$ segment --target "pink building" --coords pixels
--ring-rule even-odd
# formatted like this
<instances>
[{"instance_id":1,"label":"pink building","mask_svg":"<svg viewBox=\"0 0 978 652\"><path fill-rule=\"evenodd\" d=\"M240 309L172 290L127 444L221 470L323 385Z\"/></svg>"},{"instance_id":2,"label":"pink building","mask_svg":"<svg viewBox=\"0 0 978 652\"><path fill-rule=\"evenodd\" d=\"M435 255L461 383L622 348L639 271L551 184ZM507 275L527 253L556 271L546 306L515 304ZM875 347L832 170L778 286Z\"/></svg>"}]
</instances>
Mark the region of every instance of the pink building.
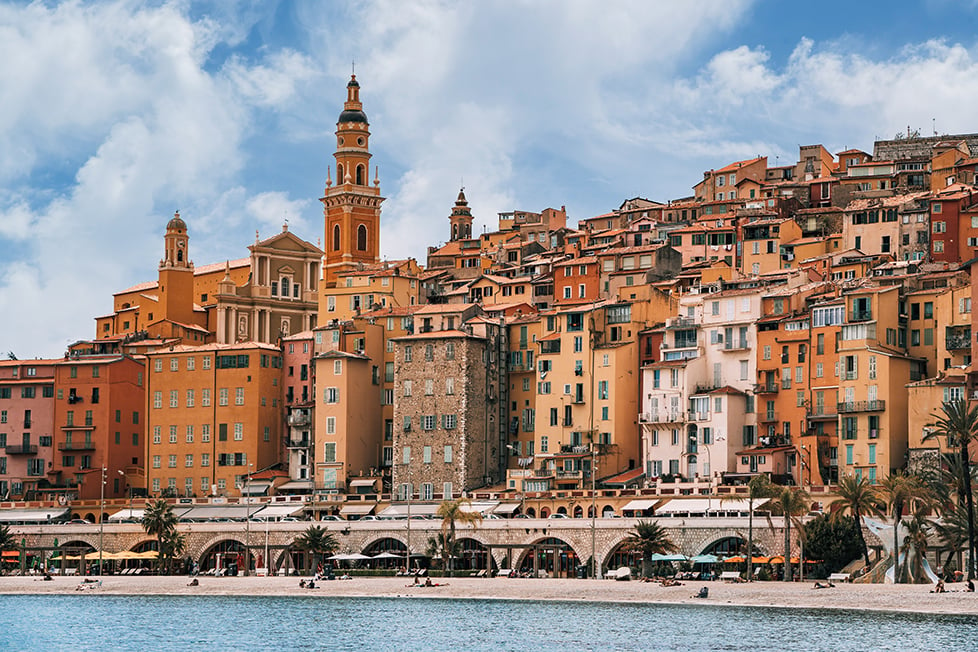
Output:
<instances>
[{"instance_id":1,"label":"pink building","mask_svg":"<svg viewBox=\"0 0 978 652\"><path fill-rule=\"evenodd\" d=\"M33 500L40 482L41 488L48 483L46 474L53 458L52 438L54 429L54 380L56 360L34 360L24 361L13 360L0 362L0 500Z\"/></svg>"}]
</instances>

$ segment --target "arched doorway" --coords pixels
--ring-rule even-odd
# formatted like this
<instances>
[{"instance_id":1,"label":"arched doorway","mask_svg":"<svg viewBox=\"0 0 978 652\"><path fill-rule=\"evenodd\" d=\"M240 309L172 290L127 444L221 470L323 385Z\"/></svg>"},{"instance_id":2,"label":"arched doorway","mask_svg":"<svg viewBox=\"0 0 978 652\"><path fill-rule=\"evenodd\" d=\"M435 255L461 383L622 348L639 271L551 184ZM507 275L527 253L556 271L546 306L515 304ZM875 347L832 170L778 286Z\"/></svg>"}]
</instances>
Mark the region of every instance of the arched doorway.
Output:
<instances>
[{"instance_id":1,"label":"arched doorway","mask_svg":"<svg viewBox=\"0 0 978 652\"><path fill-rule=\"evenodd\" d=\"M549 577L573 577L576 573L576 569L580 562L576 553L568 543L556 537L548 537L529 545L518 565L520 572L533 575L540 571L546 572Z\"/></svg>"},{"instance_id":2,"label":"arched doorway","mask_svg":"<svg viewBox=\"0 0 978 652\"><path fill-rule=\"evenodd\" d=\"M641 570L642 560L642 553L633 549L631 545L625 540L621 540L605 558L602 567L602 576L608 571L624 567Z\"/></svg>"},{"instance_id":3,"label":"arched doorway","mask_svg":"<svg viewBox=\"0 0 978 652\"><path fill-rule=\"evenodd\" d=\"M397 568L404 567L406 560L405 556L406 552L406 547L404 543L397 539L389 537L385 537L374 541L364 548L362 554L368 556L376 558L374 562L370 562L377 568Z\"/></svg>"},{"instance_id":4,"label":"arched doorway","mask_svg":"<svg viewBox=\"0 0 978 652\"><path fill-rule=\"evenodd\" d=\"M245 553L245 547L241 542L231 539L227 539L218 542L209 548L200 556L199 567L202 572L207 572L214 570L216 574L234 574L244 569Z\"/></svg>"},{"instance_id":5,"label":"arched doorway","mask_svg":"<svg viewBox=\"0 0 978 652\"><path fill-rule=\"evenodd\" d=\"M462 538L457 540L457 547L456 557L452 565L454 570L473 571L479 571L487 568L487 557L489 557L488 561L490 570L497 570L496 564L489 554L489 550L483 543L471 538Z\"/></svg>"},{"instance_id":6,"label":"arched doorway","mask_svg":"<svg viewBox=\"0 0 978 652\"><path fill-rule=\"evenodd\" d=\"M567 509L565 506L561 506L557 508L556 513L561 514L566 516L567 514Z\"/></svg>"},{"instance_id":7,"label":"arched doorway","mask_svg":"<svg viewBox=\"0 0 978 652\"><path fill-rule=\"evenodd\" d=\"M530 507L525 510L526 517L527 516L530 518L534 518L536 517L536 513L534 507Z\"/></svg>"},{"instance_id":8,"label":"arched doorway","mask_svg":"<svg viewBox=\"0 0 978 652\"><path fill-rule=\"evenodd\" d=\"M573 518L583 518L583 509L580 505L574 507L573 514Z\"/></svg>"},{"instance_id":9,"label":"arched doorway","mask_svg":"<svg viewBox=\"0 0 978 652\"><path fill-rule=\"evenodd\" d=\"M747 548L747 540L738 536L730 536L716 540L704 549L700 554L702 555L711 554L721 558L746 554ZM755 541L754 548L754 555L758 555L762 554L757 546Z\"/></svg>"}]
</instances>

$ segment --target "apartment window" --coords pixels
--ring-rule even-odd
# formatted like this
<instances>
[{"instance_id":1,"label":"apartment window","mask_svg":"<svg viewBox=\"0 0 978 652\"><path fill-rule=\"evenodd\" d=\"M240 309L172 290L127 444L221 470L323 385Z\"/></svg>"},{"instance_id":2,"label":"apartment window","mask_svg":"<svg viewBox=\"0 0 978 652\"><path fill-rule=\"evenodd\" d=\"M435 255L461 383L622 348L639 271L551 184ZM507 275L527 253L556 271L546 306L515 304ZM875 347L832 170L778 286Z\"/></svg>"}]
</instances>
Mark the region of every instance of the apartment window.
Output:
<instances>
[{"instance_id":1,"label":"apartment window","mask_svg":"<svg viewBox=\"0 0 978 652\"><path fill-rule=\"evenodd\" d=\"M162 392L157 390L154 394L153 407L156 409L160 409L162 406Z\"/></svg>"},{"instance_id":2,"label":"apartment window","mask_svg":"<svg viewBox=\"0 0 978 652\"><path fill-rule=\"evenodd\" d=\"M549 452L548 436L544 435L540 437L540 452L545 453Z\"/></svg>"},{"instance_id":3,"label":"apartment window","mask_svg":"<svg viewBox=\"0 0 978 652\"><path fill-rule=\"evenodd\" d=\"M219 406L228 406L228 396L229 396L227 388L219 388Z\"/></svg>"},{"instance_id":4,"label":"apartment window","mask_svg":"<svg viewBox=\"0 0 978 652\"><path fill-rule=\"evenodd\" d=\"M239 441L243 440L243 423L239 422L233 424L233 436L235 441Z\"/></svg>"},{"instance_id":5,"label":"apartment window","mask_svg":"<svg viewBox=\"0 0 978 652\"><path fill-rule=\"evenodd\" d=\"M176 444L178 435L177 434L177 426L171 425L169 428L169 444Z\"/></svg>"},{"instance_id":6,"label":"apartment window","mask_svg":"<svg viewBox=\"0 0 978 652\"><path fill-rule=\"evenodd\" d=\"M185 457L185 467L189 468L193 467L193 454L186 454Z\"/></svg>"},{"instance_id":7,"label":"apartment window","mask_svg":"<svg viewBox=\"0 0 978 652\"><path fill-rule=\"evenodd\" d=\"M443 454L445 463L453 463L453 449L452 445L445 445Z\"/></svg>"},{"instance_id":8,"label":"apartment window","mask_svg":"<svg viewBox=\"0 0 978 652\"><path fill-rule=\"evenodd\" d=\"M171 372L175 372L179 370L179 359L175 357L170 359L170 370Z\"/></svg>"},{"instance_id":9,"label":"apartment window","mask_svg":"<svg viewBox=\"0 0 978 652\"><path fill-rule=\"evenodd\" d=\"M455 342L447 342L446 345L446 360L455 360Z\"/></svg>"},{"instance_id":10,"label":"apartment window","mask_svg":"<svg viewBox=\"0 0 978 652\"><path fill-rule=\"evenodd\" d=\"M424 357L425 361L434 361L434 348L432 344L426 344L425 347L425 352Z\"/></svg>"},{"instance_id":11,"label":"apartment window","mask_svg":"<svg viewBox=\"0 0 978 652\"><path fill-rule=\"evenodd\" d=\"M202 389L202 396L201 403L203 407L210 407L211 403L211 393L210 389L204 388L206 389Z\"/></svg>"},{"instance_id":12,"label":"apartment window","mask_svg":"<svg viewBox=\"0 0 978 652\"><path fill-rule=\"evenodd\" d=\"M445 379L445 387L446 395L454 395L454 378L450 377Z\"/></svg>"},{"instance_id":13,"label":"apartment window","mask_svg":"<svg viewBox=\"0 0 978 652\"><path fill-rule=\"evenodd\" d=\"M178 390L171 390L169 400L169 407L174 408L178 407Z\"/></svg>"},{"instance_id":14,"label":"apartment window","mask_svg":"<svg viewBox=\"0 0 978 652\"><path fill-rule=\"evenodd\" d=\"M185 439L186 443L193 443L194 439L194 425L187 425L186 428Z\"/></svg>"},{"instance_id":15,"label":"apartment window","mask_svg":"<svg viewBox=\"0 0 978 652\"><path fill-rule=\"evenodd\" d=\"M430 445L425 445L422 450L423 452L423 464L430 464L432 460L432 450Z\"/></svg>"},{"instance_id":16,"label":"apartment window","mask_svg":"<svg viewBox=\"0 0 978 652\"><path fill-rule=\"evenodd\" d=\"M404 446L402 450L402 464L409 464L411 460L411 446Z\"/></svg>"},{"instance_id":17,"label":"apartment window","mask_svg":"<svg viewBox=\"0 0 978 652\"><path fill-rule=\"evenodd\" d=\"M205 443L210 442L211 436L210 424L203 424L201 431L201 441Z\"/></svg>"},{"instance_id":18,"label":"apartment window","mask_svg":"<svg viewBox=\"0 0 978 652\"><path fill-rule=\"evenodd\" d=\"M406 345L404 348L404 362L412 362L413 358L413 347L410 345Z\"/></svg>"},{"instance_id":19,"label":"apartment window","mask_svg":"<svg viewBox=\"0 0 978 652\"><path fill-rule=\"evenodd\" d=\"M161 456L159 455L154 455L153 457L152 464L153 468L157 469L161 468Z\"/></svg>"},{"instance_id":20,"label":"apartment window","mask_svg":"<svg viewBox=\"0 0 978 652\"><path fill-rule=\"evenodd\" d=\"M326 418L326 433L331 435L336 433L336 417L331 416Z\"/></svg>"},{"instance_id":21,"label":"apartment window","mask_svg":"<svg viewBox=\"0 0 978 652\"><path fill-rule=\"evenodd\" d=\"M176 454L172 454L168 456L168 467L171 468L176 468L177 466L177 456Z\"/></svg>"},{"instance_id":22,"label":"apartment window","mask_svg":"<svg viewBox=\"0 0 978 652\"><path fill-rule=\"evenodd\" d=\"M436 419L434 415L423 415L421 418L421 422L422 430L429 431L434 430L436 423Z\"/></svg>"},{"instance_id":23,"label":"apartment window","mask_svg":"<svg viewBox=\"0 0 978 652\"><path fill-rule=\"evenodd\" d=\"M186 369L189 371L193 371L195 368L195 358L193 357L188 357L186 360Z\"/></svg>"},{"instance_id":24,"label":"apartment window","mask_svg":"<svg viewBox=\"0 0 978 652\"><path fill-rule=\"evenodd\" d=\"M335 387L328 387L324 389L324 403L329 404L333 404L338 403L339 390Z\"/></svg>"},{"instance_id":25,"label":"apartment window","mask_svg":"<svg viewBox=\"0 0 978 652\"><path fill-rule=\"evenodd\" d=\"M453 414L446 414L442 416L442 425L443 429L450 430L456 428L457 424L457 415Z\"/></svg>"},{"instance_id":26,"label":"apartment window","mask_svg":"<svg viewBox=\"0 0 978 652\"><path fill-rule=\"evenodd\" d=\"M766 360L770 360L772 351L771 350L771 346L766 344L763 348L763 359Z\"/></svg>"},{"instance_id":27,"label":"apartment window","mask_svg":"<svg viewBox=\"0 0 978 652\"><path fill-rule=\"evenodd\" d=\"M211 365L211 358L208 356L203 356L202 359L202 367L205 371L206 370L210 369Z\"/></svg>"},{"instance_id":28,"label":"apartment window","mask_svg":"<svg viewBox=\"0 0 978 652\"><path fill-rule=\"evenodd\" d=\"M402 387L402 394L404 397L408 397L412 396L413 388L413 381L409 380L404 380Z\"/></svg>"},{"instance_id":29,"label":"apartment window","mask_svg":"<svg viewBox=\"0 0 978 652\"><path fill-rule=\"evenodd\" d=\"M158 425L153 427L153 444L161 444L161 426Z\"/></svg>"},{"instance_id":30,"label":"apartment window","mask_svg":"<svg viewBox=\"0 0 978 652\"><path fill-rule=\"evenodd\" d=\"M430 396L434 395L434 379L425 379L425 395Z\"/></svg>"},{"instance_id":31,"label":"apartment window","mask_svg":"<svg viewBox=\"0 0 978 652\"><path fill-rule=\"evenodd\" d=\"M186 407L190 408L194 407L195 401L195 390L189 388L186 392Z\"/></svg>"},{"instance_id":32,"label":"apartment window","mask_svg":"<svg viewBox=\"0 0 978 652\"><path fill-rule=\"evenodd\" d=\"M163 364L163 360L159 358L154 361L154 372L162 372Z\"/></svg>"}]
</instances>

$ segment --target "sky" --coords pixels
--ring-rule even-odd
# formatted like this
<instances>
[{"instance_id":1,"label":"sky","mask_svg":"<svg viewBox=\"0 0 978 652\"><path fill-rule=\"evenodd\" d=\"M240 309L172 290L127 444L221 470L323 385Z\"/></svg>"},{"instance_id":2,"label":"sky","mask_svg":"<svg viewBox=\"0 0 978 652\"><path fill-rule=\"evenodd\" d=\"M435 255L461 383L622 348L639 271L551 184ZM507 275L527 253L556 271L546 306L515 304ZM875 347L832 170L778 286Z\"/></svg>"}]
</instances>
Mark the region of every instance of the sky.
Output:
<instances>
[{"instance_id":1,"label":"sky","mask_svg":"<svg viewBox=\"0 0 978 652\"><path fill-rule=\"evenodd\" d=\"M494 228L498 212L566 206L570 222L607 212L636 195L661 202L688 196L704 171L763 154L771 165L796 162L800 145L821 143L833 153L853 147L872 152L873 142L913 128L924 134L978 132L978 0L788 3L771 0L699 0L692 2L545 0L367 0L348 2L245 0L175 2L0 2L0 355L13 351L19 358L60 357L69 343L95 337L95 317L112 312L112 293L156 277L166 223L178 209L189 226L191 258L199 265L248 256L247 245L277 233L287 219L291 231L314 244L323 240L322 197L347 81L355 64L383 196L381 248L384 258L425 258L427 247L447 240L448 215L462 185L475 216L475 232Z\"/></svg>"}]
</instances>

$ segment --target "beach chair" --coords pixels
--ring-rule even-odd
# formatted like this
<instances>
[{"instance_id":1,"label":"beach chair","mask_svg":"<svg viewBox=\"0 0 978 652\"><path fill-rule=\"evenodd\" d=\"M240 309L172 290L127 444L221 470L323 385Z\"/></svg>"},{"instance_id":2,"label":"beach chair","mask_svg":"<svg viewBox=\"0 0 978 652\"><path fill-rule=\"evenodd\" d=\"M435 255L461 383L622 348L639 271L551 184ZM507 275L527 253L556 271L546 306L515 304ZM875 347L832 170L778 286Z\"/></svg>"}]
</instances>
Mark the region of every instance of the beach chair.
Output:
<instances>
[{"instance_id":1,"label":"beach chair","mask_svg":"<svg viewBox=\"0 0 978 652\"><path fill-rule=\"evenodd\" d=\"M851 574L849 573L837 572L839 573L833 573L829 575L828 580L829 581L847 582L851 581Z\"/></svg>"},{"instance_id":2,"label":"beach chair","mask_svg":"<svg viewBox=\"0 0 978 652\"><path fill-rule=\"evenodd\" d=\"M740 580L740 573L737 571L723 571L720 576L720 580L725 581L736 582Z\"/></svg>"}]
</instances>

